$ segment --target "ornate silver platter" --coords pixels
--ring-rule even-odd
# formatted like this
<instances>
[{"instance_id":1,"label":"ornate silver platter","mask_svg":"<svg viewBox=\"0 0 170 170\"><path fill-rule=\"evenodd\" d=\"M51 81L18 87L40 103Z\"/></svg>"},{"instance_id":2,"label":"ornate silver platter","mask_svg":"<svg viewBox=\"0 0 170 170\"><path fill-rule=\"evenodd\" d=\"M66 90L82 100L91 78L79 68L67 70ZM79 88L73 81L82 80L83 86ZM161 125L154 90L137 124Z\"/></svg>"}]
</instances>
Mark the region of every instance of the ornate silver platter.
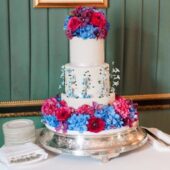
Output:
<instances>
[{"instance_id":1,"label":"ornate silver platter","mask_svg":"<svg viewBox=\"0 0 170 170\"><path fill-rule=\"evenodd\" d=\"M43 129L40 134L39 139L40 144L46 149L55 153L60 154L71 154L77 156L90 156L101 160L105 162L106 161L110 160L112 158L119 156L121 153L130 151L138 148L144 145L147 141L147 134L139 127L132 127L134 128L129 128L125 130L114 133L112 133L101 135L81 135L83 134L75 135L74 134L70 135L61 133L54 132L46 128Z\"/></svg>"}]
</instances>

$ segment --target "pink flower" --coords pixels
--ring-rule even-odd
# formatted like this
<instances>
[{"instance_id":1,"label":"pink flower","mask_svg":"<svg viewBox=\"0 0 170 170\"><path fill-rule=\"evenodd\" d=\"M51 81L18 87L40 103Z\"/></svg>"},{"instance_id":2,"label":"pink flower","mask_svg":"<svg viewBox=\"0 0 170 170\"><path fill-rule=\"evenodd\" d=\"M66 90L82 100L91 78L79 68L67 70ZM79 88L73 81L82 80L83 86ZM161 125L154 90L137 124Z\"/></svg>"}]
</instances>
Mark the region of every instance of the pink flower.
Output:
<instances>
[{"instance_id":1,"label":"pink flower","mask_svg":"<svg viewBox=\"0 0 170 170\"><path fill-rule=\"evenodd\" d=\"M128 117L130 113L129 109L130 107L129 102L123 97L116 97L116 99L113 103L113 105L116 111L117 112L121 115L123 119L129 118Z\"/></svg>"},{"instance_id":2,"label":"pink flower","mask_svg":"<svg viewBox=\"0 0 170 170\"><path fill-rule=\"evenodd\" d=\"M77 113L86 114L88 114L93 115L94 113L94 108L92 106L85 104L83 105L76 110Z\"/></svg>"},{"instance_id":3,"label":"pink flower","mask_svg":"<svg viewBox=\"0 0 170 170\"><path fill-rule=\"evenodd\" d=\"M71 109L68 107L59 107L61 108L56 108L55 113L57 120L62 121L66 121L71 115Z\"/></svg>"},{"instance_id":4,"label":"pink flower","mask_svg":"<svg viewBox=\"0 0 170 170\"><path fill-rule=\"evenodd\" d=\"M42 106L41 111L42 113L47 114L51 114L55 113L56 106L58 102L57 101L55 98L52 98L45 100Z\"/></svg>"},{"instance_id":5,"label":"pink flower","mask_svg":"<svg viewBox=\"0 0 170 170\"><path fill-rule=\"evenodd\" d=\"M106 24L106 19L103 13L99 12L94 12L92 15L91 20L91 24L97 27L103 28Z\"/></svg>"},{"instance_id":6,"label":"pink flower","mask_svg":"<svg viewBox=\"0 0 170 170\"><path fill-rule=\"evenodd\" d=\"M99 132L105 129L105 123L103 119L99 118L98 118L93 117L89 119L88 127L88 131L97 133L98 132Z\"/></svg>"},{"instance_id":7,"label":"pink flower","mask_svg":"<svg viewBox=\"0 0 170 170\"><path fill-rule=\"evenodd\" d=\"M68 29L72 31L73 32L77 30L81 25L82 24L81 20L77 17L73 17L69 20L68 25Z\"/></svg>"}]
</instances>

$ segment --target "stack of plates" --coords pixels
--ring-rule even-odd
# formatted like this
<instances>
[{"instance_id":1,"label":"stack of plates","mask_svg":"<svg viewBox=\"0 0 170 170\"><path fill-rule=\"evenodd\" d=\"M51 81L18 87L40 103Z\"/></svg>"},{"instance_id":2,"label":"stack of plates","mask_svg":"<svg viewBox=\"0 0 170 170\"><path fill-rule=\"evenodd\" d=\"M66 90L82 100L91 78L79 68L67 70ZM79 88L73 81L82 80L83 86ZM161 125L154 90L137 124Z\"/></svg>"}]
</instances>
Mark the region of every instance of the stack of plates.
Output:
<instances>
[{"instance_id":1,"label":"stack of plates","mask_svg":"<svg viewBox=\"0 0 170 170\"><path fill-rule=\"evenodd\" d=\"M13 145L22 144L30 142L35 142L36 138L35 133L35 126L33 121L28 119L18 119L20 120L15 120L9 121L3 124L4 142L5 145Z\"/></svg>"}]
</instances>

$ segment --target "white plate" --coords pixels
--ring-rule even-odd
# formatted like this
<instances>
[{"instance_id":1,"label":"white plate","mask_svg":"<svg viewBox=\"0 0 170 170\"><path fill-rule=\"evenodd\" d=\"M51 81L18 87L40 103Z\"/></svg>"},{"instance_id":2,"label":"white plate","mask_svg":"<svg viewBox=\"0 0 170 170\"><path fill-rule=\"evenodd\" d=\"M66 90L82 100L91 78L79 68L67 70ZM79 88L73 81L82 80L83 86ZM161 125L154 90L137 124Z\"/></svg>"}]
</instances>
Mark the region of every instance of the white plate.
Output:
<instances>
[{"instance_id":1,"label":"white plate","mask_svg":"<svg viewBox=\"0 0 170 170\"><path fill-rule=\"evenodd\" d=\"M32 120L26 119L17 119L19 120L15 120L9 121L3 124L3 128L6 129L21 129L30 127L34 126L34 122Z\"/></svg>"}]
</instances>

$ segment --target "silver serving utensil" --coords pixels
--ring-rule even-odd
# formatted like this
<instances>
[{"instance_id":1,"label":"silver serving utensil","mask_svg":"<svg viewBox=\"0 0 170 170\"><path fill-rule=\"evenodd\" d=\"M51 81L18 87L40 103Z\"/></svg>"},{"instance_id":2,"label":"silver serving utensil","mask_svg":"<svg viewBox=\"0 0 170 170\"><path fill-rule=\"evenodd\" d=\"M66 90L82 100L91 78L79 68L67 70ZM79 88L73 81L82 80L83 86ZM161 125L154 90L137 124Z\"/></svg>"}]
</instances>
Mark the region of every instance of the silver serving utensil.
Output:
<instances>
[{"instance_id":1,"label":"silver serving utensil","mask_svg":"<svg viewBox=\"0 0 170 170\"><path fill-rule=\"evenodd\" d=\"M170 144L161 139L149 130L147 129L142 127L143 130L157 141L162 144L168 147L170 147Z\"/></svg>"},{"instance_id":2,"label":"silver serving utensil","mask_svg":"<svg viewBox=\"0 0 170 170\"><path fill-rule=\"evenodd\" d=\"M37 159L42 155L40 154L37 154L33 155L21 156L17 158L12 158L10 162L10 163L14 164L19 163L27 162Z\"/></svg>"}]
</instances>

